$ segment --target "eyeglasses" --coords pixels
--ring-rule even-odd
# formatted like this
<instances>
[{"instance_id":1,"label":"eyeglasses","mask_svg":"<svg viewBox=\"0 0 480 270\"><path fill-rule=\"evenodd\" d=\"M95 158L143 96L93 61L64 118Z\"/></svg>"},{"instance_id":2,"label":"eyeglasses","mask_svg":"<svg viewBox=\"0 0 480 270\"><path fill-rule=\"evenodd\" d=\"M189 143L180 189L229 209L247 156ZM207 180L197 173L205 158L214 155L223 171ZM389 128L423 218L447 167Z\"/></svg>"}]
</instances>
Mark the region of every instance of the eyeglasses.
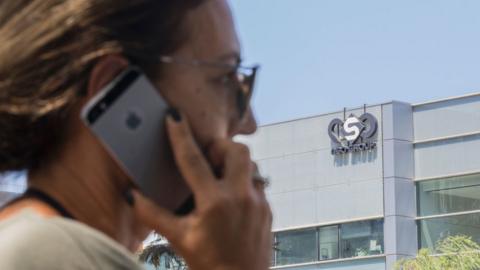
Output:
<instances>
[{"instance_id":1,"label":"eyeglasses","mask_svg":"<svg viewBox=\"0 0 480 270\"><path fill-rule=\"evenodd\" d=\"M240 119L244 117L250 103L254 88L257 72L260 67L258 64L250 67L241 66L240 64L230 64L218 62L197 60L189 60L167 56L160 56L159 59L160 63L186 65L196 67L206 67L228 69L232 70L234 76L226 76L223 78L221 83L230 90L236 93L236 102Z\"/></svg>"}]
</instances>

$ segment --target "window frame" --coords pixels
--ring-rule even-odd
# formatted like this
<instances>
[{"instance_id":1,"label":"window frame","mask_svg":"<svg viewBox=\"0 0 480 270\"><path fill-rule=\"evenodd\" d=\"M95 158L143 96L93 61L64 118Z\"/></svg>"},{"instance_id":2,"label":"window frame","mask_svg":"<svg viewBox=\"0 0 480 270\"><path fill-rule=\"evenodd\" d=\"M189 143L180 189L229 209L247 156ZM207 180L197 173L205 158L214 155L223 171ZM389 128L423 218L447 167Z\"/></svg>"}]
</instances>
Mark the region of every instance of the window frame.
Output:
<instances>
[{"instance_id":1,"label":"window frame","mask_svg":"<svg viewBox=\"0 0 480 270\"><path fill-rule=\"evenodd\" d=\"M278 265L278 251L274 245L273 250L274 251L273 258L274 264L269 267L286 267L294 265L307 264L324 263L328 263L329 261L346 260L355 260L373 256L385 256L385 217L377 217L369 219L361 220L357 220L349 222L328 224L319 226L312 226L287 230L281 230L273 232L274 244L278 243L278 234L298 231L307 230L314 230L316 233L316 237L315 244L317 251L316 257L317 257L315 261L307 262L303 262L291 264L286 264ZM381 240L382 252L378 254L352 257L344 257L341 250L342 233L341 226L347 224L352 224L359 223L362 222L381 222ZM337 227L337 258L328 259L322 260L320 252L320 229L329 227ZM370 225L373 229L372 223Z\"/></svg>"},{"instance_id":2,"label":"window frame","mask_svg":"<svg viewBox=\"0 0 480 270\"><path fill-rule=\"evenodd\" d=\"M421 213L421 204L422 206L421 200L420 185L428 183L433 183L436 181L440 181L445 183L457 181L469 181L469 177L478 177L479 183L478 185L465 186L465 188L470 187L478 187L480 184L480 172L476 173L472 173L454 175L440 176L435 178L431 178L419 180L415 180L416 202L416 210L417 218L434 217L439 217L445 215L454 215L458 213L465 213L477 211L480 211L480 205L478 209L469 209L457 211L443 213L440 211L436 211L439 213L429 214L425 214L427 215Z\"/></svg>"}]
</instances>

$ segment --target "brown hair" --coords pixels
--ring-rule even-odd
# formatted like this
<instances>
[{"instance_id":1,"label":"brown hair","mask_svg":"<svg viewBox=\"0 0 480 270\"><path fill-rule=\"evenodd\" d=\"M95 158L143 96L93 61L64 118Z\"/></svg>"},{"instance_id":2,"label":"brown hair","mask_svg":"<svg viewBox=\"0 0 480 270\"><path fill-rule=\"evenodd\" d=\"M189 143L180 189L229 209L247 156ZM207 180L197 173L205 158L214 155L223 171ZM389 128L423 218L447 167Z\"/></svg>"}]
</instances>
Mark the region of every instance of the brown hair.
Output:
<instances>
[{"instance_id":1,"label":"brown hair","mask_svg":"<svg viewBox=\"0 0 480 270\"><path fill-rule=\"evenodd\" d=\"M204 0L15 0L13 1L0 1L0 172L9 170L32 169L58 147L69 110L79 97L84 93L91 69L99 58L108 54L122 54L131 62L152 75L158 64L152 62L153 56L171 53L185 40L187 33L182 32L182 20L187 12L201 4Z\"/></svg>"}]
</instances>

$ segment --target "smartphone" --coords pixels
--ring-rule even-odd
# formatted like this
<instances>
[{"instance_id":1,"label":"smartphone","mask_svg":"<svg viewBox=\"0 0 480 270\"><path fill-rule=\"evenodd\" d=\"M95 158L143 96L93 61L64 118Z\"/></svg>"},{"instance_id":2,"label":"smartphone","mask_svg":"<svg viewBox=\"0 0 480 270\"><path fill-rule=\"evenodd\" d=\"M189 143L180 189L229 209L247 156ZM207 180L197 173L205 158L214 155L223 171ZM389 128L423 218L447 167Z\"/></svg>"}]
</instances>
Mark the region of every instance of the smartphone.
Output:
<instances>
[{"instance_id":1,"label":"smartphone","mask_svg":"<svg viewBox=\"0 0 480 270\"><path fill-rule=\"evenodd\" d=\"M165 119L168 107L167 102L161 97L160 93L139 68L130 67L119 75L100 91L82 108L81 117L85 124L102 144L124 172L130 177L141 192L161 206L175 212L188 212L185 207L191 204L191 192L183 180L175 164L165 127Z\"/></svg>"}]
</instances>

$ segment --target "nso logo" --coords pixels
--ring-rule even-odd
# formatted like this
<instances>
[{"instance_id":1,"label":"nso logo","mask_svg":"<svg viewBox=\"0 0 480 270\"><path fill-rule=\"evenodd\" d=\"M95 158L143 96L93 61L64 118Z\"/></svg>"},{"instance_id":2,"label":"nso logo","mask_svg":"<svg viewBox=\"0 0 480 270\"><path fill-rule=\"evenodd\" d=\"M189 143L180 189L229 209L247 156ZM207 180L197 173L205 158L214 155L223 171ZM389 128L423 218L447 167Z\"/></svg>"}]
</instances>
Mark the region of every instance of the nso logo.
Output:
<instances>
[{"instance_id":1,"label":"nso logo","mask_svg":"<svg viewBox=\"0 0 480 270\"><path fill-rule=\"evenodd\" d=\"M373 139L376 134L378 125L377 119L371 114L365 113L358 117L352 114L344 121L337 118L330 123L328 129L329 136L334 144L332 151L331 150L332 155L346 154L352 152L358 152L372 150L376 148L377 144Z\"/></svg>"}]
</instances>

